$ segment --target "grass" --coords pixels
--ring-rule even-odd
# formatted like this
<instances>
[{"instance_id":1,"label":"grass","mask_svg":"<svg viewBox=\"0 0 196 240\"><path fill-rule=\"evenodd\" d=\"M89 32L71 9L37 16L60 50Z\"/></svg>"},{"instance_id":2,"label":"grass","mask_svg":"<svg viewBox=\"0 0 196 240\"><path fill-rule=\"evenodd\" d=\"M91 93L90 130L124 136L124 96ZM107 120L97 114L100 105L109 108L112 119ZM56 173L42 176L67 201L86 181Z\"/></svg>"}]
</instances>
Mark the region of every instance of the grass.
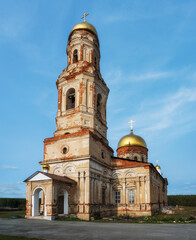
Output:
<instances>
[{"instance_id":1,"label":"grass","mask_svg":"<svg viewBox=\"0 0 196 240\"><path fill-rule=\"evenodd\" d=\"M84 221L82 220L81 220L74 216L62 216L64 217L59 217L55 218L55 220L60 221Z\"/></svg>"},{"instance_id":2,"label":"grass","mask_svg":"<svg viewBox=\"0 0 196 240\"><path fill-rule=\"evenodd\" d=\"M113 217L107 218L100 218L100 216L95 216L95 222L109 222L128 223L196 223L196 207L186 207L188 206L182 207L184 209L180 211L181 207L179 210L175 210L174 214L157 213L152 216L138 217L132 217L129 215L111 216ZM62 221L83 221L85 220L81 220L76 217L72 216L69 216L65 217L60 217L55 220Z\"/></svg>"},{"instance_id":3,"label":"grass","mask_svg":"<svg viewBox=\"0 0 196 240\"><path fill-rule=\"evenodd\" d=\"M119 222L140 223L196 223L196 207L191 207L186 206L182 207L178 207L180 208L177 210L175 210L174 214L169 214L159 213L152 216L138 217L132 217L128 215L114 216L110 218L100 219L94 221L97 222ZM10 218L13 216L19 216L22 218L26 217L25 216L25 211L0 211L0 218ZM63 217L59 217L55 220L60 221L83 221L72 215L71 216ZM179 210L182 208L183 208L183 210Z\"/></svg>"},{"instance_id":4,"label":"grass","mask_svg":"<svg viewBox=\"0 0 196 240\"><path fill-rule=\"evenodd\" d=\"M0 211L0 218L11 218L13 216L18 216L22 218L26 217L25 216L25 211L23 210L24 211L20 210L22 211Z\"/></svg>"},{"instance_id":5,"label":"grass","mask_svg":"<svg viewBox=\"0 0 196 240\"><path fill-rule=\"evenodd\" d=\"M177 220L181 218L185 218L196 217L196 207L191 207L186 206L182 207L184 210L175 210L175 214L174 212L173 217L175 217Z\"/></svg>"},{"instance_id":6,"label":"grass","mask_svg":"<svg viewBox=\"0 0 196 240\"><path fill-rule=\"evenodd\" d=\"M14 236L4 235L0 234L0 240L44 240L40 238L30 238L19 236Z\"/></svg>"},{"instance_id":7,"label":"grass","mask_svg":"<svg viewBox=\"0 0 196 240\"><path fill-rule=\"evenodd\" d=\"M126 215L114 216L110 218L106 218L98 220L94 220L97 222L108 222L135 223L196 223L196 207L183 207L182 206L183 210L175 210L174 214L157 213L152 216L138 217L132 217L128 215Z\"/></svg>"}]
</instances>

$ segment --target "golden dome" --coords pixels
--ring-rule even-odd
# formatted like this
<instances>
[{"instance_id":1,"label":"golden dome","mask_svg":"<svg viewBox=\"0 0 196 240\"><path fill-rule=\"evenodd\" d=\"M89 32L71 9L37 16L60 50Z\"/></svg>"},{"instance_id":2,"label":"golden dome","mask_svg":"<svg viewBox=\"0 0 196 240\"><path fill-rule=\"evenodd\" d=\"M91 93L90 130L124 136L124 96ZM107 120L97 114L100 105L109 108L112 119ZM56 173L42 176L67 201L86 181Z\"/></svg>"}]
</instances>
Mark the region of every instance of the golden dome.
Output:
<instances>
[{"instance_id":1,"label":"golden dome","mask_svg":"<svg viewBox=\"0 0 196 240\"><path fill-rule=\"evenodd\" d=\"M157 161L157 165L155 167L157 170L162 168L158 165L158 159Z\"/></svg>"},{"instance_id":2,"label":"golden dome","mask_svg":"<svg viewBox=\"0 0 196 240\"><path fill-rule=\"evenodd\" d=\"M158 164L154 167L157 169L161 169L161 168Z\"/></svg>"},{"instance_id":3,"label":"golden dome","mask_svg":"<svg viewBox=\"0 0 196 240\"><path fill-rule=\"evenodd\" d=\"M118 144L118 148L126 146L139 146L147 148L146 142L145 142L143 138L137 135L135 135L133 134L133 130L131 130L131 134L125 136L121 138Z\"/></svg>"},{"instance_id":4,"label":"golden dome","mask_svg":"<svg viewBox=\"0 0 196 240\"><path fill-rule=\"evenodd\" d=\"M94 26L91 24L87 22L82 22L77 24L72 28L71 33L75 30L85 29L90 31L96 35L97 36L98 36L97 32Z\"/></svg>"},{"instance_id":5,"label":"golden dome","mask_svg":"<svg viewBox=\"0 0 196 240\"><path fill-rule=\"evenodd\" d=\"M49 170L50 168L50 167L47 163L41 166L43 167L41 168Z\"/></svg>"}]
</instances>

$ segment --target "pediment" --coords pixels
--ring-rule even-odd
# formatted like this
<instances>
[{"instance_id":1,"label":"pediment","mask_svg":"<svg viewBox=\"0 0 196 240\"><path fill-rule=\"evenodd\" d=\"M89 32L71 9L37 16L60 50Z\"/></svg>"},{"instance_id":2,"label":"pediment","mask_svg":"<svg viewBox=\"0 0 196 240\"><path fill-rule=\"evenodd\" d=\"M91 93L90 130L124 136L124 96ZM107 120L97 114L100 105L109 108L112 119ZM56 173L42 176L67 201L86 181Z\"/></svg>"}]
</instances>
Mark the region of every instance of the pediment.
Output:
<instances>
[{"instance_id":1,"label":"pediment","mask_svg":"<svg viewBox=\"0 0 196 240\"><path fill-rule=\"evenodd\" d=\"M51 178L41 173L39 173L37 174L30 179L28 180L31 181L40 181L47 180L51 180Z\"/></svg>"},{"instance_id":2,"label":"pediment","mask_svg":"<svg viewBox=\"0 0 196 240\"><path fill-rule=\"evenodd\" d=\"M51 180L52 178L46 175L46 174L39 171L36 172L26 179L24 182L29 182L38 181Z\"/></svg>"}]
</instances>

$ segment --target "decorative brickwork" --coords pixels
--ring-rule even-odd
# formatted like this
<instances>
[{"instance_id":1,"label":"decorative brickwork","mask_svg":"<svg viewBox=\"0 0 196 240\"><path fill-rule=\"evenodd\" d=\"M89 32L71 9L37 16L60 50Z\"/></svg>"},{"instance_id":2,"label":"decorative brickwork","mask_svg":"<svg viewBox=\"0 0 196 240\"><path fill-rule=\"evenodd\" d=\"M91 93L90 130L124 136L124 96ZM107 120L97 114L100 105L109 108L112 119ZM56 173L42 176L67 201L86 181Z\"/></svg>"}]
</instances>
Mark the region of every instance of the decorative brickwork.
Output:
<instances>
[{"instance_id":1,"label":"decorative brickwork","mask_svg":"<svg viewBox=\"0 0 196 240\"><path fill-rule=\"evenodd\" d=\"M147 162L148 156L148 149L140 146L123 146L125 147L121 147L117 149L117 156L121 158L128 158L134 160L135 160L136 157L138 161Z\"/></svg>"}]
</instances>

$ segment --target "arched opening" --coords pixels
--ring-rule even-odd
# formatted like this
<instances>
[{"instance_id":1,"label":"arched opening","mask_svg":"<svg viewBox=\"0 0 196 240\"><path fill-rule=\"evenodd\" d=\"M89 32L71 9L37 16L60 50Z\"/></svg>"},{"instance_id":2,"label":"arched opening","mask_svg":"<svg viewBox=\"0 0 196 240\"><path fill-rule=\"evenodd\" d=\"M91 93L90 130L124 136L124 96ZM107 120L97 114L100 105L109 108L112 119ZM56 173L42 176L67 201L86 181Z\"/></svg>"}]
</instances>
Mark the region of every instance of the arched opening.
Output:
<instances>
[{"instance_id":1,"label":"arched opening","mask_svg":"<svg viewBox=\"0 0 196 240\"><path fill-rule=\"evenodd\" d=\"M136 162L138 160L137 156L135 156L134 159Z\"/></svg>"},{"instance_id":2,"label":"arched opening","mask_svg":"<svg viewBox=\"0 0 196 240\"><path fill-rule=\"evenodd\" d=\"M103 187L102 190L102 204L105 205L106 203L106 188Z\"/></svg>"},{"instance_id":3,"label":"arched opening","mask_svg":"<svg viewBox=\"0 0 196 240\"><path fill-rule=\"evenodd\" d=\"M94 65L96 69L97 67L97 59L98 58L94 57Z\"/></svg>"},{"instance_id":4,"label":"arched opening","mask_svg":"<svg viewBox=\"0 0 196 240\"><path fill-rule=\"evenodd\" d=\"M97 97L97 112L98 116L101 116L101 112L102 102L102 98L101 94L98 94Z\"/></svg>"},{"instance_id":5,"label":"arched opening","mask_svg":"<svg viewBox=\"0 0 196 240\"><path fill-rule=\"evenodd\" d=\"M46 210L45 203L46 201L44 192L42 188L37 188L34 192L34 193L32 197L32 216L46 216Z\"/></svg>"},{"instance_id":6,"label":"arched opening","mask_svg":"<svg viewBox=\"0 0 196 240\"><path fill-rule=\"evenodd\" d=\"M67 92L66 97L66 110L72 109L75 108L75 89L74 88L70 88Z\"/></svg>"},{"instance_id":7,"label":"arched opening","mask_svg":"<svg viewBox=\"0 0 196 240\"><path fill-rule=\"evenodd\" d=\"M78 62L78 52L76 48L73 53L73 63Z\"/></svg>"},{"instance_id":8,"label":"arched opening","mask_svg":"<svg viewBox=\"0 0 196 240\"><path fill-rule=\"evenodd\" d=\"M64 215L68 214L68 194L67 190L64 190L60 192L58 196L58 214L64 214Z\"/></svg>"}]
</instances>

